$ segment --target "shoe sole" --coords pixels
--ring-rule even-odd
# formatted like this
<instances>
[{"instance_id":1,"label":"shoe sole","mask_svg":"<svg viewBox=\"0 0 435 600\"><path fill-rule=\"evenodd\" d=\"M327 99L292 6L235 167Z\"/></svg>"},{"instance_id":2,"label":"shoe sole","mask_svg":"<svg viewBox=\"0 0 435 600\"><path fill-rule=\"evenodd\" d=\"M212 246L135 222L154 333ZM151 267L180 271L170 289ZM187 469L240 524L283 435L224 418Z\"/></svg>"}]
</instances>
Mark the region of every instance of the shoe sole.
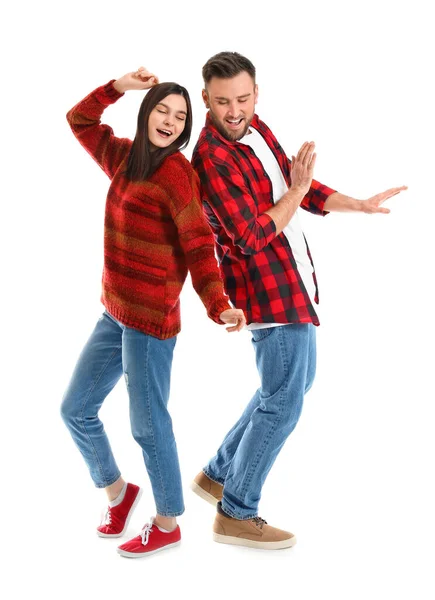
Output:
<instances>
[{"instance_id":1,"label":"shoe sole","mask_svg":"<svg viewBox=\"0 0 435 600\"><path fill-rule=\"evenodd\" d=\"M127 516L125 524L123 529L120 533L116 534L108 534L101 532L97 530L97 536L104 538L117 538L123 536L128 526L131 517L142 495L143 491L140 487L139 491L133 503Z\"/></svg>"},{"instance_id":2,"label":"shoe sole","mask_svg":"<svg viewBox=\"0 0 435 600\"><path fill-rule=\"evenodd\" d=\"M274 542L257 542L252 540L236 537L227 536L220 534L214 533L213 536L214 541L219 543L242 546L252 548L270 550L276 550L293 547L296 543L296 537L294 536L291 538L285 540Z\"/></svg>"},{"instance_id":3,"label":"shoe sole","mask_svg":"<svg viewBox=\"0 0 435 600\"><path fill-rule=\"evenodd\" d=\"M152 551L141 553L134 553L123 550L119 548L117 550L118 554L123 557L130 558L142 558L170 548L176 547L176 546L180 545L181 541L168 544L157 549Z\"/></svg>"},{"instance_id":4,"label":"shoe sole","mask_svg":"<svg viewBox=\"0 0 435 600\"><path fill-rule=\"evenodd\" d=\"M211 494L207 492L202 488L195 482L193 481L190 485L191 490L200 497L204 500L208 502L210 504L216 507L217 504L219 500Z\"/></svg>"}]
</instances>

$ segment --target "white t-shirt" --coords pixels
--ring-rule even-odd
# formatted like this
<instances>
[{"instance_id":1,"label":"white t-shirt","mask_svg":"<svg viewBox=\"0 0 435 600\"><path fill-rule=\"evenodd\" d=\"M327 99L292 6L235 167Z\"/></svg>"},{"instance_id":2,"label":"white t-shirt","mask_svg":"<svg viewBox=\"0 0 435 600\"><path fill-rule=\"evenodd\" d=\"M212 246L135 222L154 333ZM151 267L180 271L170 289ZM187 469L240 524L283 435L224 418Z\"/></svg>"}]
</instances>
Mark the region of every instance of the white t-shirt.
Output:
<instances>
[{"instance_id":1,"label":"white t-shirt","mask_svg":"<svg viewBox=\"0 0 435 600\"><path fill-rule=\"evenodd\" d=\"M309 258L306 245L297 210L283 231L289 242L298 270L311 301L314 305L315 287L313 276L313 267ZM288 188L277 160L260 133L256 130L252 128L239 142L251 147L262 164L262 166L272 182L273 196L274 203L281 199L283 195L287 192ZM251 323L247 327L247 330L286 325L285 323Z\"/></svg>"}]
</instances>

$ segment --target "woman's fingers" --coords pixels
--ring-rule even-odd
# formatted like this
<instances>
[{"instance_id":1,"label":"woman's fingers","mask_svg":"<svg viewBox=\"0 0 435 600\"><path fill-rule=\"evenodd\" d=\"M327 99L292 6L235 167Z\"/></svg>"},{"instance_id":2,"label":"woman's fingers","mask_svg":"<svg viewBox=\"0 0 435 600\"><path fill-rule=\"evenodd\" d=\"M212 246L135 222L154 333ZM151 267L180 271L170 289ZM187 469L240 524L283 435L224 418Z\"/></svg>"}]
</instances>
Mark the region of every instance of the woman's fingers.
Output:
<instances>
[{"instance_id":1,"label":"woman's fingers","mask_svg":"<svg viewBox=\"0 0 435 600\"><path fill-rule=\"evenodd\" d=\"M236 325L231 326L226 328L227 332L229 332L240 331L243 327L245 324L245 320L241 318L240 317L237 321Z\"/></svg>"},{"instance_id":2,"label":"woman's fingers","mask_svg":"<svg viewBox=\"0 0 435 600\"><path fill-rule=\"evenodd\" d=\"M221 313L220 317L223 322L232 326L227 329L228 332L239 331L246 325L246 320L243 311L239 309L229 309Z\"/></svg>"},{"instance_id":3,"label":"woman's fingers","mask_svg":"<svg viewBox=\"0 0 435 600\"><path fill-rule=\"evenodd\" d=\"M138 79L143 83L149 84L151 85L155 85L160 82L159 81L158 77L153 73L152 73L145 68L145 67L142 66L137 69L137 71L133 73L133 76Z\"/></svg>"}]
</instances>

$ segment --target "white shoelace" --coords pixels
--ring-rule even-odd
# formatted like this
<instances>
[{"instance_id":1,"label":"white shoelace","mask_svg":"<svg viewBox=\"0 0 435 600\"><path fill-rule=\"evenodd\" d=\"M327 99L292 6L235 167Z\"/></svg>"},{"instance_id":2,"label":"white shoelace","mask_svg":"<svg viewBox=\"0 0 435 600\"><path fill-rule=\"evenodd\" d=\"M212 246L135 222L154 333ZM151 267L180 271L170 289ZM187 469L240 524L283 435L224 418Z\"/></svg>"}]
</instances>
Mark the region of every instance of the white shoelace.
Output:
<instances>
[{"instance_id":1,"label":"white shoelace","mask_svg":"<svg viewBox=\"0 0 435 600\"><path fill-rule=\"evenodd\" d=\"M111 523L111 514L110 507L108 507L104 516L102 516L100 525L110 525Z\"/></svg>"},{"instance_id":2,"label":"white shoelace","mask_svg":"<svg viewBox=\"0 0 435 600\"><path fill-rule=\"evenodd\" d=\"M154 522L153 517L150 518L150 523L147 523L142 530L141 533L142 544L145 546L148 542L150 533L152 529Z\"/></svg>"}]
</instances>

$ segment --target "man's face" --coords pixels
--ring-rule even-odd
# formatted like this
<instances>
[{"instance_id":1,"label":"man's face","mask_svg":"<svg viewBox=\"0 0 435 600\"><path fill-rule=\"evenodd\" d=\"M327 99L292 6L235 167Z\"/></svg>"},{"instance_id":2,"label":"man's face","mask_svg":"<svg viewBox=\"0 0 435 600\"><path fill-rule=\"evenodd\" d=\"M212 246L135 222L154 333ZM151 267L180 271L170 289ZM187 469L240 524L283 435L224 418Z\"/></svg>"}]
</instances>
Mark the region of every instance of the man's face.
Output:
<instances>
[{"instance_id":1,"label":"man's face","mask_svg":"<svg viewBox=\"0 0 435 600\"><path fill-rule=\"evenodd\" d=\"M231 141L235 141L239 140L246 134L255 112L255 106L258 96L258 86L254 84L253 80L247 72L243 72L232 78L225 79L213 77L207 85L206 89L202 93L203 99L206 106L210 110L210 115L214 124L222 136Z\"/></svg>"}]
</instances>

